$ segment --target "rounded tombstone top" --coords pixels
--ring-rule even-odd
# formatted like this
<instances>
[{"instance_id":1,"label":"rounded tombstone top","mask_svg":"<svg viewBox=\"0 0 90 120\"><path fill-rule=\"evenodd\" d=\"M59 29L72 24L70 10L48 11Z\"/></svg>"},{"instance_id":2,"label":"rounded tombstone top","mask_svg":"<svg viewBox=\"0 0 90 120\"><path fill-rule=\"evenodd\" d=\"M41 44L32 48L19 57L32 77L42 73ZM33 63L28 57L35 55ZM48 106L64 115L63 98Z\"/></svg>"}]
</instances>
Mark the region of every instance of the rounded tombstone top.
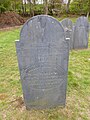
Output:
<instances>
[{"instance_id":1,"label":"rounded tombstone top","mask_svg":"<svg viewBox=\"0 0 90 120\"><path fill-rule=\"evenodd\" d=\"M64 30L60 22L58 21L54 18L50 16L46 15L38 15L36 16L35 16L28 20L23 26L20 33L20 40L25 42L26 41L35 41L41 39L43 39L43 36L46 40L47 38L52 39L55 35L55 34L60 36L64 36Z\"/></svg>"},{"instance_id":2,"label":"rounded tombstone top","mask_svg":"<svg viewBox=\"0 0 90 120\"><path fill-rule=\"evenodd\" d=\"M66 18L62 20L61 23L63 25L64 29L67 29L72 30L73 29L73 25L72 21L68 18Z\"/></svg>"},{"instance_id":3,"label":"rounded tombstone top","mask_svg":"<svg viewBox=\"0 0 90 120\"><path fill-rule=\"evenodd\" d=\"M76 22L75 26L79 27L84 26L84 27L88 27L89 25L87 17L83 16L82 16L78 18Z\"/></svg>"}]
</instances>

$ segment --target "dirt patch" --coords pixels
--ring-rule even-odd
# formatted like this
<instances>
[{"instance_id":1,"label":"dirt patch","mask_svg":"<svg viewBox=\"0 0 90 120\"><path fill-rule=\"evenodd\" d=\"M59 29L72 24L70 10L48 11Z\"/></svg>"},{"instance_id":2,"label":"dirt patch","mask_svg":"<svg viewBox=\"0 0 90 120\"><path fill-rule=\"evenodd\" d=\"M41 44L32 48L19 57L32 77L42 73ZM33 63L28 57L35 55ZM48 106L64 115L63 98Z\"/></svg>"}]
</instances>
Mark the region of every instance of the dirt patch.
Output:
<instances>
[{"instance_id":1,"label":"dirt patch","mask_svg":"<svg viewBox=\"0 0 90 120\"><path fill-rule=\"evenodd\" d=\"M0 14L0 28L4 28L8 27L19 26L25 23L26 20L18 14L14 12L7 12Z\"/></svg>"},{"instance_id":2,"label":"dirt patch","mask_svg":"<svg viewBox=\"0 0 90 120\"><path fill-rule=\"evenodd\" d=\"M17 108L22 108L24 105L24 101L22 97L19 97L14 100L9 103L12 103L13 106Z\"/></svg>"},{"instance_id":3,"label":"dirt patch","mask_svg":"<svg viewBox=\"0 0 90 120\"><path fill-rule=\"evenodd\" d=\"M18 28L18 29L22 27L22 24L21 26L17 26L7 27L9 26L2 28L0 28L0 31L3 31L14 30Z\"/></svg>"},{"instance_id":4,"label":"dirt patch","mask_svg":"<svg viewBox=\"0 0 90 120\"><path fill-rule=\"evenodd\" d=\"M8 96L8 95L3 93L1 94L0 92L0 100L3 100L7 98Z\"/></svg>"}]
</instances>

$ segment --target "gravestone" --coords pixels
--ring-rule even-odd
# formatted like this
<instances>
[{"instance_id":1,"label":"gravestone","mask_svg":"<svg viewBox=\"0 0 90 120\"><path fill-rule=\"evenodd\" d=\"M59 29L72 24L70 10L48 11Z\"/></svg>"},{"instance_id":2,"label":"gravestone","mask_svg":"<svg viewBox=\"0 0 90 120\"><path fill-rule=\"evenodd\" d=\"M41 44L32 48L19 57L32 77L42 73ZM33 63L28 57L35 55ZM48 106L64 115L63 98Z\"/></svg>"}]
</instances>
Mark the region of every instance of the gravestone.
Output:
<instances>
[{"instance_id":1,"label":"gravestone","mask_svg":"<svg viewBox=\"0 0 90 120\"><path fill-rule=\"evenodd\" d=\"M65 33L66 37L66 38L70 38L70 49L73 49L73 24L71 20L67 18L66 18L62 20L61 23L64 28L66 35Z\"/></svg>"},{"instance_id":2,"label":"gravestone","mask_svg":"<svg viewBox=\"0 0 90 120\"><path fill-rule=\"evenodd\" d=\"M89 32L89 25L88 21L86 17L83 16L78 18L74 27L73 41L74 43L73 42L74 46L74 49L81 49L88 48L88 44Z\"/></svg>"},{"instance_id":3,"label":"gravestone","mask_svg":"<svg viewBox=\"0 0 90 120\"><path fill-rule=\"evenodd\" d=\"M26 106L26 107L28 110L32 108L39 109L51 108L55 107L59 105L61 106L65 106L66 96L67 77L68 67L69 46L69 42L66 38L65 40L64 30L61 24L55 19L49 16L43 15L39 15L37 16L32 18L25 23L21 31L20 36L20 41L16 41L16 45L17 55L20 73L24 99Z\"/></svg>"}]
</instances>

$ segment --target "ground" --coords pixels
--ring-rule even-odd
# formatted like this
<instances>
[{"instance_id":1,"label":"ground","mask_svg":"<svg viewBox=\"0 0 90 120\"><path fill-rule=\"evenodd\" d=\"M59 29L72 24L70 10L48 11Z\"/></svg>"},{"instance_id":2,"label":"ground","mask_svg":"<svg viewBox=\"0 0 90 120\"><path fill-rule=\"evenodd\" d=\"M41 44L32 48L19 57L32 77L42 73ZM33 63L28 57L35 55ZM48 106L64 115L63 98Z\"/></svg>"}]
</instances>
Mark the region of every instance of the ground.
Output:
<instances>
[{"instance_id":1,"label":"ground","mask_svg":"<svg viewBox=\"0 0 90 120\"><path fill-rule=\"evenodd\" d=\"M68 78L67 96L66 103L66 107L64 108L56 107L58 108L43 110L33 110L27 111L25 107L23 99L21 86L19 73L17 61L15 45L15 40L19 39L20 28L14 28L7 31L8 30L1 30L0 33L0 120L90 120L90 37L89 40L89 47L88 49L78 50L74 50L70 51L69 61Z\"/></svg>"},{"instance_id":2,"label":"ground","mask_svg":"<svg viewBox=\"0 0 90 120\"><path fill-rule=\"evenodd\" d=\"M14 12L6 12L1 14L0 15L0 28L4 28L16 26L19 26L25 23L26 19L22 17L18 14Z\"/></svg>"}]
</instances>

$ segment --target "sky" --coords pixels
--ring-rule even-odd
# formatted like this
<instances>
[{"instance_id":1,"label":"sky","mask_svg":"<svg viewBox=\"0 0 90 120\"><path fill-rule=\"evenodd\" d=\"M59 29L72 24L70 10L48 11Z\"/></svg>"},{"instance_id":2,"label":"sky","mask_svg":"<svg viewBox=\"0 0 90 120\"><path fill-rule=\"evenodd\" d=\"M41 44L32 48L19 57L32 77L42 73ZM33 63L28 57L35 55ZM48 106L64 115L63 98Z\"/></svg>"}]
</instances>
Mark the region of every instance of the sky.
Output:
<instances>
[{"instance_id":1,"label":"sky","mask_svg":"<svg viewBox=\"0 0 90 120\"><path fill-rule=\"evenodd\" d=\"M66 5L68 2L68 0L63 0L63 1Z\"/></svg>"},{"instance_id":2,"label":"sky","mask_svg":"<svg viewBox=\"0 0 90 120\"><path fill-rule=\"evenodd\" d=\"M43 2L43 0L39 0L35 3L40 4L44 3ZM63 0L63 1L66 5L68 2L68 0ZM23 5L26 1L27 4L27 0L23 0Z\"/></svg>"},{"instance_id":3,"label":"sky","mask_svg":"<svg viewBox=\"0 0 90 120\"><path fill-rule=\"evenodd\" d=\"M40 4L43 3L43 0L38 0L36 3ZM25 1L27 5L27 0L23 0L23 4L25 4ZM31 0L31 1L32 1L33 0Z\"/></svg>"},{"instance_id":4,"label":"sky","mask_svg":"<svg viewBox=\"0 0 90 120\"><path fill-rule=\"evenodd\" d=\"M25 1L27 5L27 0L23 0L23 4L25 4Z\"/></svg>"}]
</instances>

